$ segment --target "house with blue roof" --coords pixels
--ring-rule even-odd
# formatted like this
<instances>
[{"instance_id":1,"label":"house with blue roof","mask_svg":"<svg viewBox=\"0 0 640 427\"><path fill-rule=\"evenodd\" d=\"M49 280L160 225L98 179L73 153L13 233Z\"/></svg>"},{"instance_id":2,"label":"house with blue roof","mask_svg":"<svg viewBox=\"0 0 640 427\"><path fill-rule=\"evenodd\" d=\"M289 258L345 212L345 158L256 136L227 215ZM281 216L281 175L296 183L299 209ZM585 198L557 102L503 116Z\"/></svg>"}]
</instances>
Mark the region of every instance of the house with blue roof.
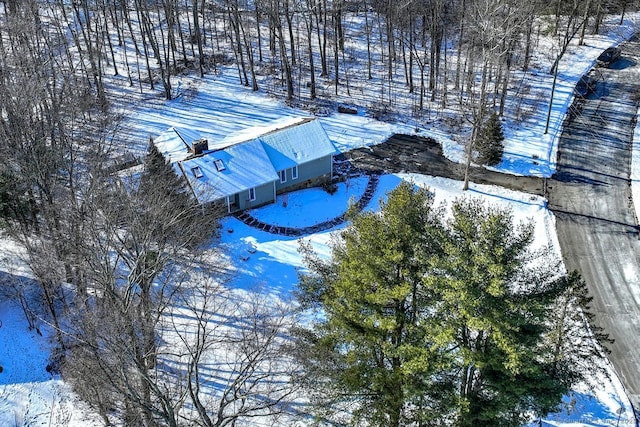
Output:
<instances>
[{"instance_id":1,"label":"house with blue roof","mask_svg":"<svg viewBox=\"0 0 640 427\"><path fill-rule=\"evenodd\" d=\"M275 202L278 194L288 191L319 185L332 179L333 159L336 149L319 122L313 118L297 118L277 121L265 127L248 129L216 143L211 143L193 132L186 132L172 127L153 141L157 147L172 164L177 173L185 178L196 199L202 204L222 205L229 213Z\"/></svg>"}]
</instances>

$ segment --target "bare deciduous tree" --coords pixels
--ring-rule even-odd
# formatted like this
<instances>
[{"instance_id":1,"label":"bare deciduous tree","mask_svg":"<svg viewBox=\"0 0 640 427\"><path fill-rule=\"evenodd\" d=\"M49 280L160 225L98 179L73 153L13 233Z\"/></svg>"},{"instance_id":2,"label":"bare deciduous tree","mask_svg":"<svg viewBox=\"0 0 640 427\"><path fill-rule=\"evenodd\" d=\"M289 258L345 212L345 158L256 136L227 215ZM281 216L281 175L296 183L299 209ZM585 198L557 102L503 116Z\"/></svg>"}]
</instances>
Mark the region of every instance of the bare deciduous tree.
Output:
<instances>
[{"instance_id":1,"label":"bare deciduous tree","mask_svg":"<svg viewBox=\"0 0 640 427\"><path fill-rule=\"evenodd\" d=\"M285 352L286 338L292 322L291 307L259 291L244 294L232 293L206 279L194 284L183 301L181 311L173 319L174 334L182 341L184 352L180 359L187 368L186 384L198 423L206 427L233 425L244 420L259 417L276 417L289 411L288 404L296 389L289 381L295 366Z\"/></svg>"},{"instance_id":2,"label":"bare deciduous tree","mask_svg":"<svg viewBox=\"0 0 640 427\"><path fill-rule=\"evenodd\" d=\"M77 261L85 267L87 282L92 291L86 309L76 313L73 347L64 365L63 373L84 390L95 378L84 376L84 369L96 369L94 389L105 383L111 386L95 397L82 395L106 414L110 407L121 408L122 418L128 423L152 425L159 419L170 425L177 425L180 400L164 380L162 370L158 368L159 327L163 316L172 305L187 272L182 266L192 266L202 252L202 246L216 231L216 214L198 205L190 196L185 185L152 145L141 175L132 174L122 181L108 172L102 175L101 185L96 185L87 200L87 234L84 240L85 246ZM100 171L96 170L94 176L100 176Z\"/></svg>"}]
</instances>

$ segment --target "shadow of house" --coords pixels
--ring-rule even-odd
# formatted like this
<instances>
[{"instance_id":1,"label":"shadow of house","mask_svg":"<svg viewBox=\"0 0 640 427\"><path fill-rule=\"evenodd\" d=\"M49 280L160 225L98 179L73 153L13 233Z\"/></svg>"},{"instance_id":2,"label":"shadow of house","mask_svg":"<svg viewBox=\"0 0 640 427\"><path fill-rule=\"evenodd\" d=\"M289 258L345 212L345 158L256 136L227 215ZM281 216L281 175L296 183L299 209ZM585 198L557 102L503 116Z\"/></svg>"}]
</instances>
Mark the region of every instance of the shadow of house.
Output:
<instances>
[{"instance_id":1,"label":"shadow of house","mask_svg":"<svg viewBox=\"0 0 640 427\"><path fill-rule=\"evenodd\" d=\"M195 133L172 127L153 141L172 164L177 173L185 178L196 199L203 205L220 205L230 213L275 202L278 194L302 188L320 185L331 180L333 173L333 157L336 153L335 147L318 121L312 118L291 118L275 122L265 127L248 129L214 144L210 143Z\"/></svg>"}]
</instances>

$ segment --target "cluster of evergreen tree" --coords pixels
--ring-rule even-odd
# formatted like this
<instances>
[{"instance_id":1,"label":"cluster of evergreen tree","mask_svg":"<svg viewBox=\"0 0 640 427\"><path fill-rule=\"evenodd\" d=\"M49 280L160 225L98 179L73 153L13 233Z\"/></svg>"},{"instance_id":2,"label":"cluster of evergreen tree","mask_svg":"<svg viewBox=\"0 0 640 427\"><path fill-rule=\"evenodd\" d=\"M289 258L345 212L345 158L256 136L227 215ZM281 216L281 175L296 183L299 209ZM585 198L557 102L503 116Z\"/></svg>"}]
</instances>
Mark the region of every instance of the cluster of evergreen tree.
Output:
<instances>
[{"instance_id":1,"label":"cluster of evergreen tree","mask_svg":"<svg viewBox=\"0 0 640 427\"><path fill-rule=\"evenodd\" d=\"M586 310L589 300L583 283L576 274L563 275L557 261L545 250L532 250L533 226L529 224L514 225L511 213L473 200L457 200L448 216L442 207L434 207L431 193L405 182L389 194L380 213L360 213L353 216L353 225L341 234L329 261L319 259L306 247L305 254L310 273L302 276L299 296L303 306L322 309L321 320L298 331L297 356L304 369L298 380L307 388L321 416L331 419L351 411L351 423L383 426L519 426L533 415L544 415L558 406L564 393L590 370L577 360L590 363L603 355L594 340L577 340L576 332L583 338L589 334L585 321L565 315ZM573 339L583 343L572 348L566 342ZM596 330L598 338L606 338ZM586 332L577 332L576 325Z\"/></svg>"}]
</instances>

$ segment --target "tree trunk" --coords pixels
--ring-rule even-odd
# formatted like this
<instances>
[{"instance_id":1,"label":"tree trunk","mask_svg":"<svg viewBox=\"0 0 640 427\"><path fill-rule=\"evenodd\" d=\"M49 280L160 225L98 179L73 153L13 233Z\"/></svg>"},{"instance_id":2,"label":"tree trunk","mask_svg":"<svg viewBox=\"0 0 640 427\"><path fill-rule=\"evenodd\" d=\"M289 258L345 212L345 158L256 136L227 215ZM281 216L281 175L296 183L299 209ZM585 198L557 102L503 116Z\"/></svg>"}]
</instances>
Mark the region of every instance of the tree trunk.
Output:
<instances>
[{"instance_id":1,"label":"tree trunk","mask_svg":"<svg viewBox=\"0 0 640 427\"><path fill-rule=\"evenodd\" d=\"M488 58L483 53L483 63L479 101L477 106L471 106L473 109L472 134L468 146L466 155L464 179L463 190L466 191L469 187L469 173L476 141L478 137L479 131L484 121L484 116L486 104L486 94L488 79L488 68L489 70Z\"/></svg>"},{"instance_id":2,"label":"tree trunk","mask_svg":"<svg viewBox=\"0 0 640 427\"><path fill-rule=\"evenodd\" d=\"M366 6L364 13L365 17L365 27L366 37L367 59L367 77L370 81L372 78L372 69L371 46L371 26L369 22L368 13Z\"/></svg>"},{"instance_id":3,"label":"tree trunk","mask_svg":"<svg viewBox=\"0 0 640 427\"><path fill-rule=\"evenodd\" d=\"M305 20L307 31L307 44L309 60L310 78L309 86L310 94L310 99L313 100L316 98L316 88L315 71L313 55L313 47L312 41L313 27L313 21L312 17L306 17Z\"/></svg>"},{"instance_id":4,"label":"tree trunk","mask_svg":"<svg viewBox=\"0 0 640 427\"><path fill-rule=\"evenodd\" d=\"M193 16L194 36L196 41L198 52L198 65L200 77L204 77L204 62L203 41L203 37L201 32L199 14L199 5L198 0L192 0L192 12ZM199 0L203 2L204 4L204 0Z\"/></svg>"},{"instance_id":5,"label":"tree trunk","mask_svg":"<svg viewBox=\"0 0 640 427\"><path fill-rule=\"evenodd\" d=\"M335 20L334 23L334 62L334 75L335 91L335 95L338 95L339 79L339 51L338 32L335 26Z\"/></svg>"},{"instance_id":6,"label":"tree trunk","mask_svg":"<svg viewBox=\"0 0 640 427\"><path fill-rule=\"evenodd\" d=\"M296 52L294 35L293 30L292 15L289 8L289 0L283 0L284 9L284 13L287 24L289 37L291 57L291 65L293 68L296 64Z\"/></svg>"},{"instance_id":7,"label":"tree trunk","mask_svg":"<svg viewBox=\"0 0 640 427\"><path fill-rule=\"evenodd\" d=\"M461 88L461 78L462 70L461 66L462 62L461 56L462 48L462 42L464 37L465 23L466 0L462 0L461 14L460 19L460 24L458 36L458 40L457 59L456 63L455 88L457 90Z\"/></svg>"},{"instance_id":8,"label":"tree trunk","mask_svg":"<svg viewBox=\"0 0 640 427\"><path fill-rule=\"evenodd\" d=\"M247 35L243 25L240 25L240 29L241 31L245 49L247 53L247 57L249 64L249 69L251 77L251 85L253 91L258 91L259 89L256 76L254 60L254 55L253 50L251 45L251 41ZM241 17L238 18L241 19Z\"/></svg>"},{"instance_id":9,"label":"tree trunk","mask_svg":"<svg viewBox=\"0 0 640 427\"><path fill-rule=\"evenodd\" d=\"M258 58L260 63L264 62L263 61L262 42L261 30L260 32L261 13L258 6L258 2L254 0L255 13L256 35L257 42L258 48Z\"/></svg>"},{"instance_id":10,"label":"tree trunk","mask_svg":"<svg viewBox=\"0 0 640 427\"><path fill-rule=\"evenodd\" d=\"M287 95L286 97L287 101L293 100L294 95L294 91L292 73L291 66L287 54L285 41L283 35L282 26L280 21L278 17L276 24L277 36L279 43L280 53L282 66L284 70Z\"/></svg>"}]
</instances>

